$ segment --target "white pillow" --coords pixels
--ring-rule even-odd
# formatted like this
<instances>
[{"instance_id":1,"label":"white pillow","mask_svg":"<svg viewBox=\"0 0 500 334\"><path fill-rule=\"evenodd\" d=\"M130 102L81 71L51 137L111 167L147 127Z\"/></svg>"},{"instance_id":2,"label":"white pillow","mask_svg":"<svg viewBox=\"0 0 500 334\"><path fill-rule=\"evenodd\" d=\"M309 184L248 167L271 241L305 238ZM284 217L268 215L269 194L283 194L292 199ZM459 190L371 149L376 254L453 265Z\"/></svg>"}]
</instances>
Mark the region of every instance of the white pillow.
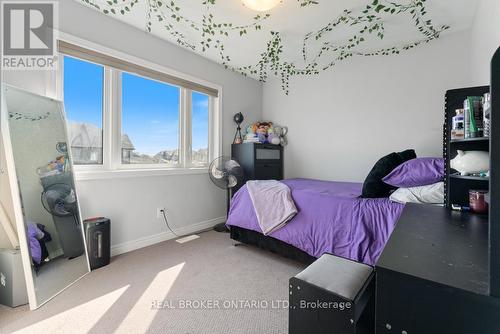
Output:
<instances>
[{"instance_id":1,"label":"white pillow","mask_svg":"<svg viewBox=\"0 0 500 334\"><path fill-rule=\"evenodd\" d=\"M391 194L390 199L392 201L405 204L406 203L433 204L444 204L444 182L439 182L434 184L423 186L407 188L400 188Z\"/></svg>"}]
</instances>

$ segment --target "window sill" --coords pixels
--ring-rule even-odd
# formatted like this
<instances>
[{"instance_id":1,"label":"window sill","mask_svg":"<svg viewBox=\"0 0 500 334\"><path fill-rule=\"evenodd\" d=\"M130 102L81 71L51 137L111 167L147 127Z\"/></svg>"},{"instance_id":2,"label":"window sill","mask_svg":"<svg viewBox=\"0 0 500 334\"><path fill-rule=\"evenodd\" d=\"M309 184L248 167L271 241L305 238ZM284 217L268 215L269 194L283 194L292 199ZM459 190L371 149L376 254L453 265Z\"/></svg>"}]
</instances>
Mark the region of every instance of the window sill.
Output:
<instances>
[{"instance_id":1,"label":"window sill","mask_svg":"<svg viewBox=\"0 0 500 334\"><path fill-rule=\"evenodd\" d=\"M208 174L208 167L202 167L200 168L182 168L160 169L147 169L113 170L96 170L92 171L88 170L75 171L75 177L76 181L98 180L107 179L127 178L150 177L181 175L195 175Z\"/></svg>"}]
</instances>

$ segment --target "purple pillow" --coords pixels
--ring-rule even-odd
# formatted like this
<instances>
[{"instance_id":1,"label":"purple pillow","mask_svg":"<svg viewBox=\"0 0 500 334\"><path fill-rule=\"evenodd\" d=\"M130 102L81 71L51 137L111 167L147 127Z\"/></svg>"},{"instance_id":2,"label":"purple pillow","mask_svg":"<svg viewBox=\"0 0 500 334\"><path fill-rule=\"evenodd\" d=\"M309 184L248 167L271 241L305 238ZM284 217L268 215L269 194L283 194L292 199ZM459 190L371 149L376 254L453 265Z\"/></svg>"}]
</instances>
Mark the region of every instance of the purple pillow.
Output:
<instances>
[{"instance_id":1,"label":"purple pillow","mask_svg":"<svg viewBox=\"0 0 500 334\"><path fill-rule=\"evenodd\" d=\"M383 182L384 182L395 187L404 188L424 186L443 181L445 174L445 166L444 159L440 158L417 158L405 162L394 169L393 171L383 178Z\"/></svg>"}]
</instances>

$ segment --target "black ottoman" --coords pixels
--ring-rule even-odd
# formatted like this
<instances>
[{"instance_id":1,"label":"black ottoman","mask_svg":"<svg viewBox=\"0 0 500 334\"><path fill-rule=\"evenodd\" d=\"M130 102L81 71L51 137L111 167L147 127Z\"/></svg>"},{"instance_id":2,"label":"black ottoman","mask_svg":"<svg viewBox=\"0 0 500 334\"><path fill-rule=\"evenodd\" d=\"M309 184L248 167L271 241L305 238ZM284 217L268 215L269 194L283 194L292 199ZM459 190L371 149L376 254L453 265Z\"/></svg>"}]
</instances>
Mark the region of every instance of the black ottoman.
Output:
<instances>
[{"instance_id":1,"label":"black ottoman","mask_svg":"<svg viewBox=\"0 0 500 334\"><path fill-rule=\"evenodd\" d=\"M374 275L373 267L329 254L324 254L306 269L294 277L290 279L289 298L290 307L289 312L289 334L302 334L306 333L317 334L321 333L338 334L348 333L353 334L373 334L375 330Z\"/></svg>"}]
</instances>

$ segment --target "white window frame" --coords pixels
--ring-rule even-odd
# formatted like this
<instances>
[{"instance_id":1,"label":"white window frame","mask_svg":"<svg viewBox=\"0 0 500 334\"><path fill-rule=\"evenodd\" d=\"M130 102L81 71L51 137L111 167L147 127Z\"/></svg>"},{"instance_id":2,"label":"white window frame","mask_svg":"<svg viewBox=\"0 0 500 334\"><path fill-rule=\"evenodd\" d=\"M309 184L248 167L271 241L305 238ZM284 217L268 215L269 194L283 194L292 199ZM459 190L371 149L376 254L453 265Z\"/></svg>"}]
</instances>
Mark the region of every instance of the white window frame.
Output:
<instances>
[{"instance_id":1,"label":"white window frame","mask_svg":"<svg viewBox=\"0 0 500 334\"><path fill-rule=\"evenodd\" d=\"M185 165L189 168L206 168L210 163L213 160L221 154L213 155L214 139L217 135L214 131L214 127L210 126L210 124L215 124L217 121L217 114L215 110L219 109L217 104L219 99L209 95L190 89L185 89L186 99L186 116L187 116L185 120L188 131L184 131L186 136L185 141L187 151L186 154L192 154L192 140L193 136L192 129L192 117L193 113L192 98L193 92L194 92L208 96L208 122L209 126L208 131L208 161L206 166L197 166L193 165L192 160L192 156L187 156L186 158Z\"/></svg>"},{"instance_id":2,"label":"white window frame","mask_svg":"<svg viewBox=\"0 0 500 334\"><path fill-rule=\"evenodd\" d=\"M147 68L190 81L218 90L218 97L209 96L209 117L208 162L207 166L194 166L191 161L190 156L192 148L192 132L191 122L192 115L191 104L192 90L180 86L179 135L179 166L166 166L162 164L145 165L135 164L122 164L121 149L121 71L104 65L103 120L103 165L75 165L74 169L77 180L98 179L121 177L155 176L187 174L206 174L208 170L208 163L221 154L222 150L222 120L221 115L222 87L218 85L181 73L146 60L136 57L60 32L59 39L104 54L131 62ZM56 96L63 101L64 79L64 70L63 61L59 61L59 70L52 80L55 80L52 87L56 87ZM144 77L151 80L155 79Z\"/></svg>"},{"instance_id":3,"label":"white window frame","mask_svg":"<svg viewBox=\"0 0 500 334\"><path fill-rule=\"evenodd\" d=\"M118 101L117 100L116 118L115 122L116 126L116 135L114 139L114 147L116 148L114 161L115 163L115 169L122 170L134 170L157 169L169 169L190 168L189 163L185 158L187 148L185 144L183 133L191 131L186 127L188 123L184 123L185 114L188 112L186 99L184 96L187 89L180 86L170 84L133 73L130 74L138 77L168 85L179 89L179 131L178 136L179 161L177 166L165 166L165 164L122 164L122 157L121 141L122 131L122 92L122 75L125 71L113 70L116 74L116 81L114 95Z\"/></svg>"},{"instance_id":4,"label":"white window frame","mask_svg":"<svg viewBox=\"0 0 500 334\"><path fill-rule=\"evenodd\" d=\"M86 60L81 60L93 64L95 64L103 67L103 81L102 104L101 108L102 116L102 164L74 165L75 171L102 171L109 170L111 166L110 156L111 150L111 140L110 136L112 123L111 118L111 114L112 106L108 103L112 88L111 73L110 69L100 64L93 63ZM64 62L62 56L60 61L58 63L58 71L56 79L56 98L64 102Z\"/></svg>"}]
</instances>

